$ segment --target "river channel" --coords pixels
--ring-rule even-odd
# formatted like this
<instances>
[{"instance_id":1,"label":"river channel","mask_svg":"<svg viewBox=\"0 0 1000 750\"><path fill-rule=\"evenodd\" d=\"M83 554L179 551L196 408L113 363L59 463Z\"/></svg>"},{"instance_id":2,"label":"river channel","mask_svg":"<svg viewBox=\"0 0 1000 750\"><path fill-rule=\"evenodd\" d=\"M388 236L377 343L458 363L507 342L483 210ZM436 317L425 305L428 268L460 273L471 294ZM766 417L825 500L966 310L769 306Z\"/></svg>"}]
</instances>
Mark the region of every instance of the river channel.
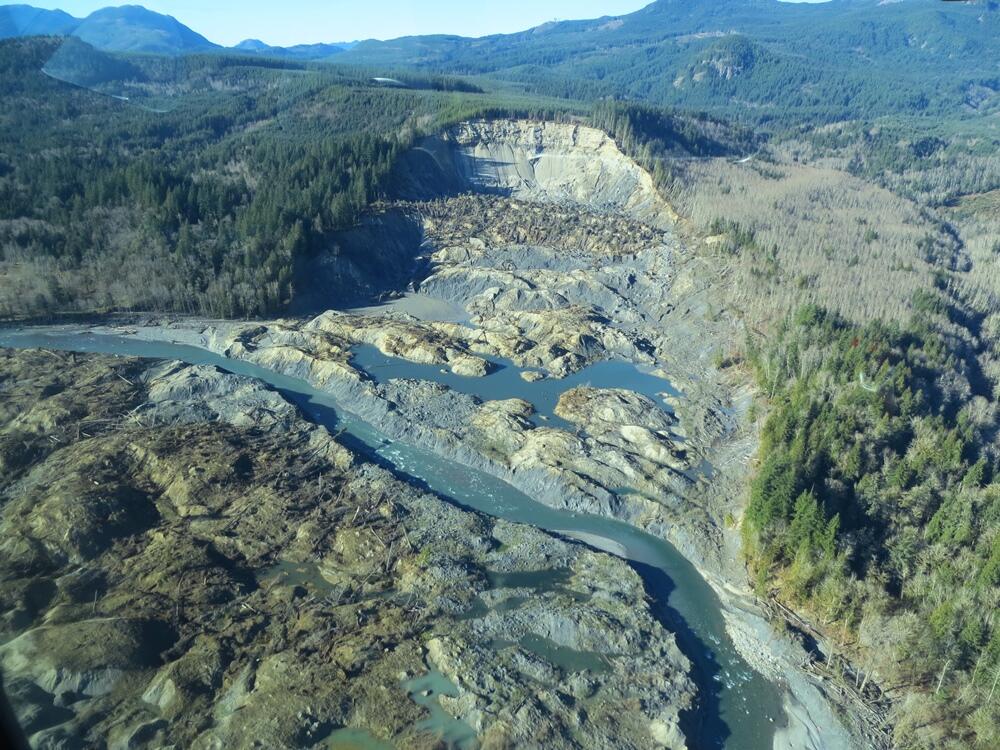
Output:
<instances>
[{"instance_id":1,"label":"river channel","mask_svg":"<svg viewBox=\"0 0 1000 750\"><path fill-rule=\"evenodd\" d=\"M243 361L230 359L197 347L96 334L77 328L0 329L0 347L38 348L176 360L213 367L266 382L296 404L309 419L327 428L352 450L393 470L401 478L425 488L461 506L586 542L627 559L643 578L656 615L676 635L679 646L692 663L701 702L696 713L688 717L684 731L692 748L730 748L742 750L771 749L776 728L786 725L781 689L751 669L734 647L726 631L719 597L693 566L667 542L613 519L555 509L541 504L500 479L446 459L416 445L387 438L370 425L348 413L333 397L301 381ZM627 388L631 382L650 395L677 394L665 381L621 362L576 375L572 382L555 380L537 384L546 401L556 398L561 390L583 382ZM353 362L367 368L374 379L392 377L426 377L433 375L430 366L388 361L372 351L363 351ZM461 378L461 388L486 400L494 389L529 387L515 372L476 390L476 383L490 378ZM450 384L458 376L434 377Z\"/></svg>"}]
</instances>

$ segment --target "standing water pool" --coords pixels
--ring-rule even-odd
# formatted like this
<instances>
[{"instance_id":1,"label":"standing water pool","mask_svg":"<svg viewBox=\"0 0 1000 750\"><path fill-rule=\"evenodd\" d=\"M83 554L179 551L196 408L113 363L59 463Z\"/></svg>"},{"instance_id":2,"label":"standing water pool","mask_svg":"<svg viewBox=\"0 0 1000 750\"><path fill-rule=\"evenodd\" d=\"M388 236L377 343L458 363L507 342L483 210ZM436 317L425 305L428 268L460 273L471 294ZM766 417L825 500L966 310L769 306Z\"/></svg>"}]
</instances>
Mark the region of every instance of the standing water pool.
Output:
<instances>
[{"instance_id":1,"label":"standing water pool","mask_svg":"<svg viewBox=\"0 0 1000 750\"><path fill-rule=\"evenodd\" d=\"M582 386L605 389L615 388L629 390L647 397L666 411L672 411L664 398L682 395L669 381L629 362L617 360L606 360L594 363L566 377L557 379L546 377L536 380L526 380L521 373L544 374L533 368L521 368L509 360L497 357L485 357L492 365L491 371L483 377L457 375L439 365L417 363L384 354L375 347L367 344L355 346L352 350L351 365L363 370L379 384L394 379L416 379L440 383L455 391L476 396L483 401L513 399L522 399L532 404L535 411L533 422L572 430L572 425L554 414L560 395L570 389Z\"/></svg>"}]
</instances>

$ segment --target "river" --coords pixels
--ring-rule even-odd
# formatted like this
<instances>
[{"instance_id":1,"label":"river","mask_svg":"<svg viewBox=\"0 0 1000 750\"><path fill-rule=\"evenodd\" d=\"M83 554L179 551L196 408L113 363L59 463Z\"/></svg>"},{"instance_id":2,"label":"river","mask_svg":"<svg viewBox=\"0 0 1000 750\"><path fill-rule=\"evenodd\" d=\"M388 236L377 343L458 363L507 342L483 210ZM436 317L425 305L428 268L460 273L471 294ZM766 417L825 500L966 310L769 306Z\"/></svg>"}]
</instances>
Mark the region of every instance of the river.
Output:
<instances>
[{"instance_id":1,"label":"river","mask_svg":"<svg viewBox=\"0 0 1000 750\"><path fill-rule=\"evenodd\" d=\"M446 459L412 444L388 439L370 425L346 412L331 396L304 382L243 361L230 359L196 347L91 333L78 328L0 329L0 347L37 348L179 360L192 364L211 365L235 374L256 378L271 385L294 403L313 421L339 434L340 441L363 456L387 466L403 479L424 487L461 506L578 539L627 559L644 580L656 615L676 636L681 650L691 660L700 698L699 710L686 718L684 730L692 749L766 750L772 747L776 728L786 725L782 690L752 670L738 653L726 631L719 598L690 562L667 542L613 519L554 509L537 502L500 479ZM617 368L611 371L619 384L628 382L629 373ZM475 378L464 378L463 387L469 388ZM566 381L549 381L547 388L556 383L568 388ZM370 352L362 358L374 362L378 359ZM638 372L637 382L653 376ZM666 381L659 381L664 391L672 392Z\"/></svg>"}]
</instances>

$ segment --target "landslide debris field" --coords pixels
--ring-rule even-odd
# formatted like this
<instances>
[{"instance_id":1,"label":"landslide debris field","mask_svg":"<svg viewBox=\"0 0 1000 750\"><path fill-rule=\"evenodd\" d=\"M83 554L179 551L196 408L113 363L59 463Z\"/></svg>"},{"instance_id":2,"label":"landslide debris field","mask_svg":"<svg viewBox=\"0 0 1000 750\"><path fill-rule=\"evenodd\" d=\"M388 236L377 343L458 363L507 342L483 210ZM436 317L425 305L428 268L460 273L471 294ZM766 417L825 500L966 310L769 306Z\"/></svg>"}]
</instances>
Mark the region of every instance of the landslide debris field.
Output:
<instances>
[{"instance_id":1,"label":"landslide debris field","mask_svg":"<svg viewBox=\"0 0 1000 750\"><path fill-rule=\"evenodd\" d=\"M384 291L384 268L399 274L390 297L409 289L462 313L462 323L426 320L404 313L406 298L355 314L329 310L313 317L248 323L144 318L112 332L199 346L305 380L336 395L347 407L395 439L408 439L451 458L497 474L546 504L614 516L668 538L710 572L741 577L720 521L738 499L718 496L707 484L694 485L718 451L741 472L749 447L736 432L737 416L730 385L711 363L730 333L729 320L711 318L712 298L701 259L687 251L674 233L675 215L655 190L649 175L623 154L605 133L581 125L500 120L465 124L425 141L402 158L395 177L401 199L381 205L316 260L308 296L327 305ZM520 399L487 401L425 381L398 378L384 383L352 364L352 349L361 344L414 363L439 365L470 379L487 374L495 357L535 371L525 376L561 378L602 360L618 359L646 366L661 377L669 411L628 390L582 388L562 395L555 413L565 422L561 430L532 419L532 405Z\"/></svg>"},{"instance_id":2,"label":"landslide debris field","mask_svg":"<svg viewBox=\"0 0 1000 750\"><path fill-rule=\"evenodd\" d=\"M0 352L0 499L0 606L4 689L32 744L244 746L259 742L272 747L317 744L346 726L401 747L436 747L440 736L479 736L484 746L644 747L682 742L677 716L694 698L686 660L646 606L641 582L623 561L524 527L461 510L358 458L261 384L208 367L45 351ZM425 674L433 685L460 684L460 699L427 692Z\"/></svg>"},{"instance_id":3,"label":"landslide debris field","mask_svg":"<svg viewBox=\"0 0 1000 750\"><path fill-rule=\"evenodd\" d=\"M651 613L641 581L623 562L533 530L460 511L359 459L257 383L203 368L132 363L135 372L103 376L138 389L102 437L89 430L72 440L103 440L120 447L108 464L151 510L119 533L95 520L120 512L100 504L89 518L108 541L93 557L50 550L29 521L21 489L73 447L36 428L44 453L29 452L3 516L39 568L11 575L22 597L3 658L15 707L31 712L28 731L188 744L237 743L259 735L279 744L311 744L347 727L404 747L433 746L433 739L573 747L683 746L688 710L716 699L715 687L698 696L687 660ZM828 727L823 747L850 746L825 693L797 670L806 653L797 644L776 640L743 588L737 535L724 519L738 510L754 443L738 427L751 399L712 363L732 335L732 321L716 312L711 267L677 239L675 216L645 173L602 132L581 125L501 120L467 123L421 143L396 165L397 197L376 207L301 271L303 318L244 322L134 316L94 330L121 336L191 345L306 381L388 436L498 477L547 506L622 520L674 544L724 594L723 615L734 646L752 668L796 694L775 747L816 747L817 727ZM380 380L353 361L358 346L477 380L502 360L554 382L609 358L641 365L664 383L656 399L624 389L578 385L561 393L548 425L525 399L490 400L418 378ZM103 570L70 607L76 618L159 628L164 645L141 666L107 663L99 647L86 669L66 672L60 653L40 660L64 576L81 574L74 566ZM454 322L407 314L416 297L457 313ZM136 537L159 539L170 566L128 561L146 554ZM534 572L533 586L497 587L495 573ZM176 665L204 647L215 671ZM354 312L326 309L374 297L388 303ZM48 581L41 602L23 592L39 580ZM106 610L117 589L125 611ZM150 640L132 629L133 651ZM185 544L201 557L183 565ZM97 370L114 360L81 359Z\"/></svg>"}]
</instances>

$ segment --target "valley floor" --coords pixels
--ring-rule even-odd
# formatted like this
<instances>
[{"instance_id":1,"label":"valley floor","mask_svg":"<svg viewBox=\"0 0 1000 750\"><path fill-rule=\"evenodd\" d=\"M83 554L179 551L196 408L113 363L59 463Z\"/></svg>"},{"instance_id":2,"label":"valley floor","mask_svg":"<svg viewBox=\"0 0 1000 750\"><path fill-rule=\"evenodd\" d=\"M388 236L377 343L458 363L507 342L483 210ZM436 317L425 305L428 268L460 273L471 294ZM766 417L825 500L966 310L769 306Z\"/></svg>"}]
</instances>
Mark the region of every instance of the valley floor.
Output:
<instances>
[{"instance_id":1,"label":"valley floor","mask_svg":"<svg viewBox=\"0 0 1000 750\"><path fill-rule=\"evenodd\" d=\"M338 727L353 727L404 747L421 747L429 728L488 746L647 747L692 745L685 716L711 697L699 694L683 646L655 617L641 580L623 561L570 540L454 507L351 451L271 389L212 368L34 352L4 356L4 382L24 413L7 412L3 521L7 543L3 661L8 690L29 731L56 738L72 733L208 745L256 736L291 745L316 743ZM372 238L415 223L420 237L412 293L379 307L278 321L232 322L144 317L93 329L130 340L190 345L308 383L389 437L501 479L552 509L618 520L674 545L715 588L735 658L766 679L744 692L775 692L786 716L736 717L733 703L722 708L735 747L829 748L879 745L860 718L799 667L807 654L797 642L777 634L749 594L731 518L740 511L755 439L746 426L751 395L744 382L715 366L732 337L732 322L717 314L707 261L688 252L672 230L674 218L636 167L591 130L545 125L540 159L521 159L527 125L516 122L426 146L460 175L477 175L479 193L387 204L371 217ZM361 351L375 351L388 365L419 367L486 385L499 364L557 392L550 415L526 397L488 398L429 374L387 379L358 363ZM639 393L614 384L560 383L607 359L633 363L662 382L662 392ZM451 683L427 714L425 684L406 682L429 672ZM75 655L58 647L82 627L102 644ZM588 167L561 171L544 164L565 151ZM620 541L611 534L583 539L621 555ZM48 356L65 363L46 380L41 362ZM164 647L153 654L145 645L154 631ZM508 164L484 178L479 163Z\"/></svg>"}]
</instances>

